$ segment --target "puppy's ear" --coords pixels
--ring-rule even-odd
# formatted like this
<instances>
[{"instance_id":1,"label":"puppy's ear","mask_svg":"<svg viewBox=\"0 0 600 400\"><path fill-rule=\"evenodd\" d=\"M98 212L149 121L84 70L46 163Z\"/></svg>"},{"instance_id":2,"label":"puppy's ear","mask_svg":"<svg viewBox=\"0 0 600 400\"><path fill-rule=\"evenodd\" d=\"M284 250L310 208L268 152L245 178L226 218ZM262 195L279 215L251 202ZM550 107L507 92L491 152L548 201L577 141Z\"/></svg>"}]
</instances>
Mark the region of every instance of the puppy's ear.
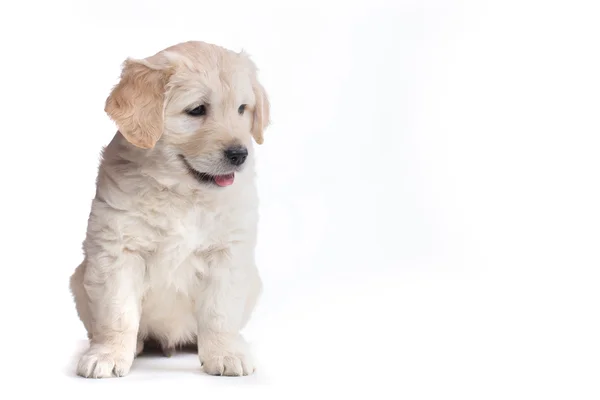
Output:
<instances>
[{"instance_id":1,"label":"puppy's ear","mask_svg":"<svg viewBox=\"0 0 600 400\"><path fill-rule=\"evenodd\" d=\"M253 137L257 144L262 144L264 141L264 132L270 123L270 103L266 92L263 86L256 79L253 84L253 89L256 103L255 104L253 116L253 121L251 131Z\"/></svg>"},{"instance_id":2,"label":"puppy's ear","mask_svg":"<svg viewBox=\"0 0 600 400\"><path fill-rule=\"evenodd\" d=\"M153 148L161 136L164 128L164 112L165 88L170 75L166 70L152 67L146 62L142 60L127 59L124 63L119 83L114 87L105 103L105 111L118 127L121 133L129 142L138 147L145 149Z\"/></svg>"}]
</instances>

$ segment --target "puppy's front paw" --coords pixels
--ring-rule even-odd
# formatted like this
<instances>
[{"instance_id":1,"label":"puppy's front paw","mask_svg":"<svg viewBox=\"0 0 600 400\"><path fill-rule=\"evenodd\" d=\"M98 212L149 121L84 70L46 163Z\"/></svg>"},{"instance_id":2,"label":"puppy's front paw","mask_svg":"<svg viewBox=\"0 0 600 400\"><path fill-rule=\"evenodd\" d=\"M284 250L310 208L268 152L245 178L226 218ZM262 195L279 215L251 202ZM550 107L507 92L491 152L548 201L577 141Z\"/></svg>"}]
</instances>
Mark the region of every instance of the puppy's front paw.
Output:
<instances>
[{"instance_id":1,"label":"puppy's front paw","mask_svg":"<svg viewBox=\"0 0 600 400\"><path fill-rule=\"evenodd\" d=\"M244 376L253 374L255 370L255 365L250 353L247 345L241 337L231 338L217 336L201 342L199 346L199 352L200 360L206 373L211 375L232 376Z\"/></svg>"},{"instance_id":2,"label":"puppy's front paw","mask_svg":"<svg viewBox=\"0 0 600 400\"><path fill-rule=\"evenodd\" d=\"M211 375L232 376L244 376L252 374L255 370L254 364L250 358L244 355L232 355L228 356L209 356L203 363L204 372Z\"/></svg>"},{"instance_id":3,"label":"puppy's front paw","mask_svg":"<svg viewBox=\"0 0 600 400\"><path fill-rule=\"evenodd\" d=\"M133 360L133 355L123 351L105 346L92 346L81 358L77 367L77 374L83 377L90 378L107 378L115 376L120 377L125 376L130 370Z\"/></svg>"}]
</instances>

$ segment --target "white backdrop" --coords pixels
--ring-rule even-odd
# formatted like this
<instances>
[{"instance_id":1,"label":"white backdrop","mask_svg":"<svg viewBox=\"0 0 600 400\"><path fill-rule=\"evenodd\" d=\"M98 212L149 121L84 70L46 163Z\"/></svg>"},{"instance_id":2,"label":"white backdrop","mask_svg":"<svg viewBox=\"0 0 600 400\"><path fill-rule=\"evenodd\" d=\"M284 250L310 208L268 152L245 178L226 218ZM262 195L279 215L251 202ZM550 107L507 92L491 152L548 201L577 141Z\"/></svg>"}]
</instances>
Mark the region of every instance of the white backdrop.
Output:
<instances>
[{"instance_id":1,"label":"white backdrop","mask_svg":"<svg viewBox=\"0 0 600 400\"><path fill-rule=\"evenodd\" d=\"M3 3L0 13L2 50L2 155L0 159L2 252L0 290L2 355L0 391L79 398L105 398L230 395L263 398L316 398L364 391L383 398L456 399L598 399L600 367L600 256L599 122L600 98L599 6L594 1L355 1L249 2L173 0L163 1L128 1ZM256 376L237 379L204 376L194 355L137 359L129 377L93 382L73 375L78 353L85 348L85 334L68 291L68 277L79 262L100 151L116 130L102 109L126 56L143 57L184 40L202 40L249 52L260 68L260 77L272 100L272 125L258 151L261 218L258 258L266 290L247 332L260 364Z\"/></svg>"}]
</instances>

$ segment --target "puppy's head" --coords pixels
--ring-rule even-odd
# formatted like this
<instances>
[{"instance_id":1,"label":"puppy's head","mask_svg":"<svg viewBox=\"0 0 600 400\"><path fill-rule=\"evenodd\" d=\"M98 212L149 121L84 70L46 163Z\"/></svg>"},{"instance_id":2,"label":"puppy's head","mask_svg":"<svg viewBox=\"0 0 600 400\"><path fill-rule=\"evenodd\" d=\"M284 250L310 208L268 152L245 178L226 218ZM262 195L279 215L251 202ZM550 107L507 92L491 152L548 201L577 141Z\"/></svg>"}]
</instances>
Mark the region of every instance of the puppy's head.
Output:
<instances>
[{"instance_id":1,"label":"puppy's head","mask_svg":"<svg viewBox=\"0 0 600 400\"><path fill-rule=\"evenodd\" d=\"M200 181L226 187L234 182L235 173L242 170L248 158L252 156L252 138L260 145L263 141L263 133L269 123L269 102L264 89L258 80L255 64L243 53L236 53L217 46L201 42L185 42L168 48L150 57L139 60L128 59L124 63L120 81L113 89L106 102L105 111L117 125L122 135L134 146L149 150L157 147L175 157Z\"/></svg>"}]
</instances>

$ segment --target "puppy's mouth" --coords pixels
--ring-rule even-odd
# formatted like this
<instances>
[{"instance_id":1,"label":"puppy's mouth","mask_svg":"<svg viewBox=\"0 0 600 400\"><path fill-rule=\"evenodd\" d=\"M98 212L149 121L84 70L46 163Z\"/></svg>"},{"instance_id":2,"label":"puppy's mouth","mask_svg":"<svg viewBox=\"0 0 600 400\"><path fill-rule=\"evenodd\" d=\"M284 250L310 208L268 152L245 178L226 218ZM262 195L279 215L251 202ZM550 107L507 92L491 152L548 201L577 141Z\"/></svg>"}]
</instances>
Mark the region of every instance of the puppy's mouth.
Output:
<instances>
[{"instance_id":1,"label":"puppy's mouth","mask_svg":"<svg viewBox=\"0 0 600 400\"><path fill-rule=\"evenodd\" d=\"M214 184L221 187L231 186L234 182L235 176L234 172L228 174L218 175L214 175L198 171L192 167L182 154L178 156L183 162L190 173L198 182L205 184Z\"/></svg>"}]
</instances>

